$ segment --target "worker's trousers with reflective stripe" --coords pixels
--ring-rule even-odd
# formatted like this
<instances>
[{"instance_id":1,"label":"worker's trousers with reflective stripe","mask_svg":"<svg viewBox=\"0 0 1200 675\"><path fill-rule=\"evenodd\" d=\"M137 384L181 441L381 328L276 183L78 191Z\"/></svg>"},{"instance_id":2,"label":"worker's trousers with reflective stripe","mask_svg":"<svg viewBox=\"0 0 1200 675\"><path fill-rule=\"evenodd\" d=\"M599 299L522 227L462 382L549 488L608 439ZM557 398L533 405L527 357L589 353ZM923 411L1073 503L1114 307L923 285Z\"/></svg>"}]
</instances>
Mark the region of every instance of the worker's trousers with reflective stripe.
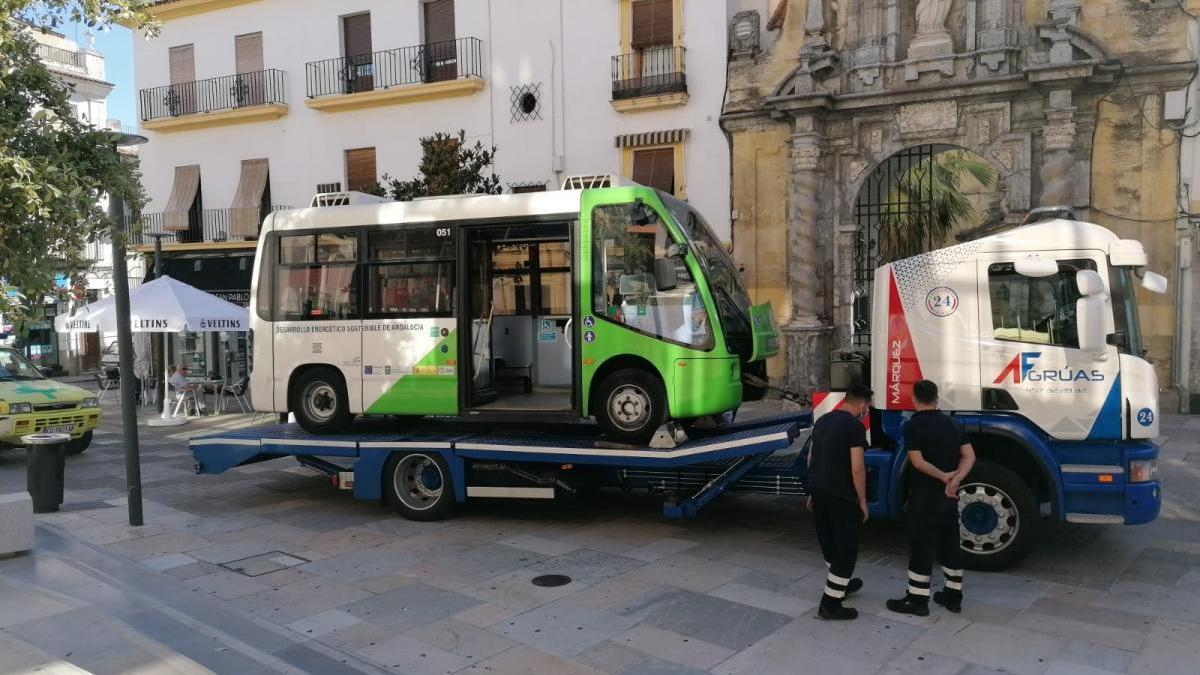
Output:
<instances>
[{"instance_id":1,"label":"worker's trousers with reflective stripe","mask_svg":"<svg viewBox=\"0 0 1200 675\"><path fill-rule=\"evenodd\" d=\"M946 597L952 602L961 602L963 570L963 556L960 544L959 514L957 500L948 499L942 494L923 494L914 490L909 503L909 511L911 554L908 569L908 598L917 602L929 602L932 570L935 561L940 562L945 579Z\"/></svg>"},{"instance_id":2,"label":"worker's trousers with reflective stripe","mask_svg":"<svg viewBox=\"0 0 1200 675\"><path fill-rule=\"evenodd\" d=\"M840 606L856 565L862 519L862 514L858 505L843 499L814 494L813 499L814 520L819 544L825 560L829 566L821 604L827 608Z\"/></svg>"}]
</instances>

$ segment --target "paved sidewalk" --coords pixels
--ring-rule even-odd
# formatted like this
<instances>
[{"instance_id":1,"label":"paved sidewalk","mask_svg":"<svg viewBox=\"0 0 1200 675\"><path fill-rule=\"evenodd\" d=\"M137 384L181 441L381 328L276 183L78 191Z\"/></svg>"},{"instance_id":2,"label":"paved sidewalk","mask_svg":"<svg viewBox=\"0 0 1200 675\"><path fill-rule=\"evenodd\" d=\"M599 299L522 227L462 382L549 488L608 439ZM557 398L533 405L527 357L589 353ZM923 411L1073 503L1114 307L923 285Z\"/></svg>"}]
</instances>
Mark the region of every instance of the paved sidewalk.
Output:
<instances>
[{"instance_id":1,"label":"paved sidewalk","mask_svg":"<svg viewBox=\"0 0 1200 675\"><path fill-rule=\"evenodd\" d=\"M246 416L220 416L179 429L142 429L146 526L126 526L118 409L106 406L106 422L94 448L68 461L67 502L62 512L40 516L36 553L0 561L0 674L42 668L51 672L179 672L626 673L981 673L1197 673L1200 651L1200 419L1165 418L1162 471L1166 484L1163 517L1143 527L1053 526L1032 556L1010 574L968 574L965 612L919 619L887 613L883 601L903 591L904 531L893 523L868 523L859 573L867 585L853 603L864 613L857 622L835 625L814 619L824 571L807 514L795 500L726 495L694 521L663 521L657 500L638 494L607 494L596 508L571 512L549 504L485 503L466 507L451 521L416 524L332 488L327 479L284 459L261 463L216 476L195 476L185 437L215 427L248 424ZM24 488L24 452L0 453L0 493ZM532 577L550 573L572 577L565 587L533 586Z\"/></svg>"}]
</instances>

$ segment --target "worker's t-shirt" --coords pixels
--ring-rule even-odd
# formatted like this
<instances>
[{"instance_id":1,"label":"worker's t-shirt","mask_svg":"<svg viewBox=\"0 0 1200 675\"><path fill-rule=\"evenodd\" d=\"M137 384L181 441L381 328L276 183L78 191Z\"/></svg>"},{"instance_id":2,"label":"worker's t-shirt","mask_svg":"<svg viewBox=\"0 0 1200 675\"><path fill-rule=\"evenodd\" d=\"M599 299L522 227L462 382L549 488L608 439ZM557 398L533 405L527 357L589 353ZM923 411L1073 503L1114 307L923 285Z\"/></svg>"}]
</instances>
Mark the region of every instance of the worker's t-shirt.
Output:
<instances>
[{"instance_id":1,"label":"worker's t-shirt","mask_svg":"<svg viewBox=\"0 0 1200 675\"><path fill-rule=\"evenodd\" d=\"M181 390L189 386L190 383L187 378L179 373L177 372L172 375L169 381L172 386L177 390Z\"/></svg>"},{"instance_id":2,"label":"worker's t-shirt","mask_svg":"<svg viewBox=\"0 0 1200 675\"><path fill-rule=\"evenodd\" d=\"M809 470L809 490L815 495L843 499L857 505L858 497L852 480L850 448L855 447L867 448L865 429L860 421L851 413L841 410L836 410L819 418L813 428L812 435L811 460Z\"/></svg>"},{"instance_id":3,"label":"worker's t-shirt","mask_svg":"<svg viewBox=\"0 0 1200 675\"><path fill-rule=\"evenodd\" d=\"M960 422L939 411L933 410L917 411L905 425L903 431L905 451L920 451L924 459L942 471L951 472L957 468L960 458L960 447L970 442ZM939 495L944 493L944 483L919 471L912 470L912 488L914 495Z\"/></svg>"}]
</instances>

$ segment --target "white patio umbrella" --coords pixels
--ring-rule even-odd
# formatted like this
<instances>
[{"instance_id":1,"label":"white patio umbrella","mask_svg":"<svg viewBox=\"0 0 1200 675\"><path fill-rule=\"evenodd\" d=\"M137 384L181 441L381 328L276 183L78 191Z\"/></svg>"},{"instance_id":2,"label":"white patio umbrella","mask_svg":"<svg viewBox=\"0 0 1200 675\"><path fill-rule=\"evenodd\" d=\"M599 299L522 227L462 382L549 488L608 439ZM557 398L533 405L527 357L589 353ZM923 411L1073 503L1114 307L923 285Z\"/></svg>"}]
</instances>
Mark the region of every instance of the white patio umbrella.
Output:
<instances>
[{"instance_id":1,"label":"white patio umbrella","mask_svg":"<svg viewBox=\"0 0 1200 675\"><path fill-rule=\"evenodd\" d=\"M247 309L167 276L162 276L130 290L131 329L135 332L150 333L245 331L249 329ZM115 295L80 308L71 314L56 316L55 327L57 332L113 332L117 331ZM161 419L150 422L156 426L187 423L185 419L170 417L165 395ZM169 377L164 349L163 358L164 388Z\"/></svg>"}]
</instances>

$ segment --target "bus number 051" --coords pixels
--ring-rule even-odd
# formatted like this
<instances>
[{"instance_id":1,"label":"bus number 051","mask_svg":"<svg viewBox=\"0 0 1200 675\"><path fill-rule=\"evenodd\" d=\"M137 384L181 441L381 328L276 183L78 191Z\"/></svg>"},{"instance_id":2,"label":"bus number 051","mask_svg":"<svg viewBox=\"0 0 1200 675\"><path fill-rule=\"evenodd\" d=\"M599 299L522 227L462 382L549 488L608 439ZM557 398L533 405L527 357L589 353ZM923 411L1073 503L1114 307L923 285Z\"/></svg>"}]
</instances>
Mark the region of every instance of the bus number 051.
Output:
<instances>
[{"instance_id":1,"label":"bus number 051","mask_svg":"<svg viewBox=\"0 0 1200 675\"><path fill-rule=\"evenodd\" d=\"M450 228L435 228L435 236L439 238L444 238L449 237L451 232Z\"/></svg>"}]
</instances>

